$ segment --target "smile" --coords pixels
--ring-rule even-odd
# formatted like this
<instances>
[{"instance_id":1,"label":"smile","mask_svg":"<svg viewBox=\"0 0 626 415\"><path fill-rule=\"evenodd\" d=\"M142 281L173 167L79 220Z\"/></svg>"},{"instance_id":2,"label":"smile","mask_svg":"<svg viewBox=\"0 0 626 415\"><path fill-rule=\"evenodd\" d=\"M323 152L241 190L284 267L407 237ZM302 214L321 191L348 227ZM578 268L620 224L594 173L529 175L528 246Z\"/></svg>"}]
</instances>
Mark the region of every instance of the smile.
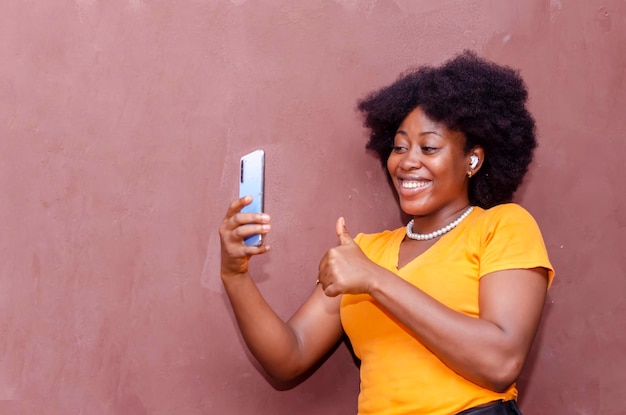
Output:
<instances>
[{"instance_id":1,"label":"smile","mask_svg":"<svg viewBox=\"0 0 626 415\"><path fill-rule=\"evenodd\" d=\"M400 182L400 186L405 189L411 189L422 188L427 186L432 182L428 181L419 181L405 180L401 180Z\"/></svg>"}]
</instances>

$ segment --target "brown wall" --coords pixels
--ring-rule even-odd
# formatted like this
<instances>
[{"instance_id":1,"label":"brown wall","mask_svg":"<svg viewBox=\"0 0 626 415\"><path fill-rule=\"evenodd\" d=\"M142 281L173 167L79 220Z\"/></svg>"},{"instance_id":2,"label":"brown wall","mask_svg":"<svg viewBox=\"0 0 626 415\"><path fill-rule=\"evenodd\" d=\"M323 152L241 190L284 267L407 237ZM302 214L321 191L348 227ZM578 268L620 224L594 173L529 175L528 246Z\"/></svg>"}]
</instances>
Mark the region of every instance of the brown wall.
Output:
<instances>
[{"instance_id":1,"label":"brown wall","mask_svg":"<svg viewBox=\"0 0 626 415\"><path fill-rule=\"evenodd\" d=\"M374 231L399 225L401 219L377 162L363 150L364 133L353 107L362 94L389 82L410 65L438 63L465 48L520 69L528 84L541 142L534 166L517 199L538 218L557 272L540 334L521 381L522 407L527 414L623 414L626 364L626 254L626 194L623 182L626 154L626 3L622 0L394 0L284 0L124 1L77 0L64 2L0 1L0 414L349 414L355 411L359 376L344 346L304 383L289 391L276 390L266 382L243 347L217 275L217 227L227 204L236 194L237 158L251 149L264 148L267 153L267 211L273 215L272 253L254 262L254 273L263 292L281 315L287 318L312 289L319 258L334 242L334 220L344 214L350 231Z\"/></svg>"}]
</instances>

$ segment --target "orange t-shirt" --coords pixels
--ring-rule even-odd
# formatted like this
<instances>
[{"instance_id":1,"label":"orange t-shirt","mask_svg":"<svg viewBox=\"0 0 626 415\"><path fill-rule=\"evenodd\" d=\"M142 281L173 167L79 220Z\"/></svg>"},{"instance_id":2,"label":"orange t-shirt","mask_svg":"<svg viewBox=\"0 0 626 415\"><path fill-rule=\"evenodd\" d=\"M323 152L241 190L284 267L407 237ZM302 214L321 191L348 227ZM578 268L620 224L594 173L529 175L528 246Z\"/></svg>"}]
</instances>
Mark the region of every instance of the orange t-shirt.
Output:
<instances>
[{"instance_id":1,"label":"orange t-shirt","mask_svg":"<svg viewBox=\"0 0 626 415\"><path fill-rule=\"evenodd\" d=\"M433 246L398 271L397 267L399 247L405 235L405 228L370 235L360 234L354 240L371 260L409 282L451 309L470 316L479 318L479 283L482 276L500 270L519 268L527 269L541 267L548 269L550 283L554 275L540 231L533 217L517 204L503 204L487 210L477 208L454 229L440 238ZM449 415L490 401L515 399L518 393L514 384L504 393L497 393L475 384L450 369L367 294L357 295L344 295L341 304L341 318L343 326L361 363L360 373L361 383L358 406L360 415Z\"/></svg>"}]
</instances>

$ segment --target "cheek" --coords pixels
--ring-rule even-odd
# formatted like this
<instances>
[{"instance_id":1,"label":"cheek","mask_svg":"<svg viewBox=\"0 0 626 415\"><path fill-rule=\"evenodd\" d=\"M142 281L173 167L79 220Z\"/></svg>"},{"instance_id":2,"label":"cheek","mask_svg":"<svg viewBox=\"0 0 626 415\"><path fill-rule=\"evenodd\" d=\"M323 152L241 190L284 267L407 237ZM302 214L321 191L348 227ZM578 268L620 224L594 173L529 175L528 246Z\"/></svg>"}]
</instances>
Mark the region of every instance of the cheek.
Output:
<instances>
[{"instance_id":1,"label":"cheek","mask_svg":"<svg viewBox=\"0 0 626 415\"><path fill-rule=\"evenodd\" d=\"M401 157L397 155L392 153L388 158L386 164L388 173L392 175L394 175L393 174L397 168L399 163L400 163Z\"/></svg>"}]
</instances>

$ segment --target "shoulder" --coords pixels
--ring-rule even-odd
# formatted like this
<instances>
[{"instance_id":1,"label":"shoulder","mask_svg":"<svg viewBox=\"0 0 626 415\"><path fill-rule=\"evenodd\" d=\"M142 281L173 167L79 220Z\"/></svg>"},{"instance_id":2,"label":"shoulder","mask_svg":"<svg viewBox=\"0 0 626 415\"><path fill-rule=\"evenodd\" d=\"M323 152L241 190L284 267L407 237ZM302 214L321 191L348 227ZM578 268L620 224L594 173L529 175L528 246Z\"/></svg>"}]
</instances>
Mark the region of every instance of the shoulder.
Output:
<instances>
[{"instance_id":1,"label":"shoulder","mask_svg":"<svg viewBox=\"0 0 626 415\"><path fill-rule=\"evenodd\" d=\"M550 282L555 274L549 260L546 247L540 230L533 216L521 206L513 203L504 204L482 211L477 219L477 231L476 240L480 242L481 262L481 275L505 269L520 268L528 269L538 267L547 268Z\"/></svg>"},{"instance_id":2,"label":"shoulder","mask_svg":"<svg viewBox=\"0 0 626 415\"><path fill-rule=\"evenodd\" d=\"M522 220L535 220L532 216L525 208L518 204L514 203L504 203L485 210L481 214L486 218L492 219L499 218L518 218Z\"/></svg>"},{"instance_id":3,"label":"shoulder","mask_svg":"<svg viewBox=\"0 0 626 415\"><path fill-rule=\"evenodd\" d=\"M519 241L531 241L542 240L541 232L537 223L534 218L526 209L519 205L514 203L508 203L495 206L489 209L484 210L480 209L478 213L473 227L475 234L483 243L495 240L504 240L513 238Z\"/></svg>"},{"instance_id":4,"label":"shoulder","mask_svg":"<svg viewBox=\"0 0 626 415\"><path fill-rule=\"evenodd\" d=\"M406 228L402 227L394 230L387 230L377 233L366 234L364 233L359 233L354 239L358 246L362 249L374 248L387 245L391 241L398 237L398 233L404 235L405 229Z\"/></svg>"},{"instance_id":5,"label":"shoulder","mask_svg":"<svg viewBox=\"0 0 626 415\"><path fill-rule=\"evenodd\" d=\"M478 216L478 222L485 227L490 228L508 225L527 226L529 225L535 227L537 226L534 218L526 209L519 205L514 203L507 203L505 204L501 204L485 210L482 210Z\"/></svg>"}]
</instances>

